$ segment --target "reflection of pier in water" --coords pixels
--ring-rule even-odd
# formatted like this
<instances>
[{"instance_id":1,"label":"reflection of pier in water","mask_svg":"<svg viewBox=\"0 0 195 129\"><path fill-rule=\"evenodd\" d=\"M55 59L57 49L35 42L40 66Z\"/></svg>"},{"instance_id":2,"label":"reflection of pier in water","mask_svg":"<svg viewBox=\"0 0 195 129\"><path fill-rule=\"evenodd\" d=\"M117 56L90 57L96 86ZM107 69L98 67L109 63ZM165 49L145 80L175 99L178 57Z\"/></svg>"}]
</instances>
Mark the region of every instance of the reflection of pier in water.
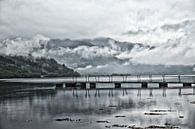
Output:
<instances>
[{"instance_id":1,"label":"reflection of pier in water","mask_svg":"<svg viewBox=\"0 0 195 129\"><path fill-rule=\"evenodd\" d=\"M119 89L109 88L93 89L83 89L71 88L73 89L67 88L63 88L64 90L69 89L67 90L72 90L72 95L75 97L79 97L78 91L79 92L81 90L85 90L85 96L86 98L90 98L91 95L94 95L94 97L100 97L101 95L101 91L106 91L104 90L108 91L108 95L109 97L113 97L114 95L114 90L117 90L118 92ZM121 88L121 90L120 88L121 92L123 96L127 96L129 91L131 90L135 90L133 91L137 90L137 96L140 97L142 96L142 90L146 91L147 89L148 91L148 95L149 97L153 97L153 94L157 88L153 89L155 88L151 88L145 89L139 88L135 89L137 88L130 89L132 88ZM177 89L175 88L162 88L162 96L165 97L166 97L167 93L167 89ZM178 95L181 96L182 94L182 88L178 88ZM192 94L191 92L191 95L195 95L195 88L193 87L192 86L193 92ZM92 91L96 90L95 91L95 92ZM186 87L185 89L187 89Z\"/></svg>"}]
</instances>

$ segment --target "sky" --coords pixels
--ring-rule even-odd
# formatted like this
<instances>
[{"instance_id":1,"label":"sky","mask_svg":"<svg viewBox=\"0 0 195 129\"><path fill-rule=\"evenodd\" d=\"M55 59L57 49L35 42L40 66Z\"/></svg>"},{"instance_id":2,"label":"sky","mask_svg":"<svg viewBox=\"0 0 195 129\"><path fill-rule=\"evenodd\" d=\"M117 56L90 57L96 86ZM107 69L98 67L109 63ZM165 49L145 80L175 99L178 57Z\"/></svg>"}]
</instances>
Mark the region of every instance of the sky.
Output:
<instances>
[{"instance_id":1,"label":"sky","mask_svg":"<svg viewBox=\"0 0 195 129\"><path fill-rule=\"evenodd\" d=\"M62 62L73 68L80 70L99 69L106 68L111 69L117 66L125 71L125 67L134 64L167 65L195 65L195 0L0 0L0 54L28 55L33 50L40 50L38 51L33 51L34 56L54 57L58 62ZM122 49L121 45L116 45L112 40L107 41L107 45L101 48L101 43L97 44L94 46L77 46L76 48L62 47L58 43L54 44L54 48L50 50L44 49L43 51L40 47L43 40L46 44L50 44L50 39L93 39L99 37L108 37L121 42L126 41L130 43L139 43L153 47L155 49L149 49L146 47L137 47L137 44L132 50L126 49ZM67 44L70 42L69 41L63 43ZM123 64L121 66L121 59ZM97 59L99 61L93 61Z\"/></svg>"},{"instance_id":2,"label":"sky","mask_svg":"<svg viewBox=\"0 0 195 129\"><path fill-rule=\"evenodd\" d=\"M194 31L194 28L189 28L190 24L194 23L195 17L195 0L105 0L54 0L0 0L0 39L4 39L12 37L32 37L38 34L42 34L51 38L63 38L78 39L83 38L106 37L110 37L119 40L152 44L157 43L163 43L172 40L177 40L185 37L187 33Z\"/></svg>"}]
</instances>

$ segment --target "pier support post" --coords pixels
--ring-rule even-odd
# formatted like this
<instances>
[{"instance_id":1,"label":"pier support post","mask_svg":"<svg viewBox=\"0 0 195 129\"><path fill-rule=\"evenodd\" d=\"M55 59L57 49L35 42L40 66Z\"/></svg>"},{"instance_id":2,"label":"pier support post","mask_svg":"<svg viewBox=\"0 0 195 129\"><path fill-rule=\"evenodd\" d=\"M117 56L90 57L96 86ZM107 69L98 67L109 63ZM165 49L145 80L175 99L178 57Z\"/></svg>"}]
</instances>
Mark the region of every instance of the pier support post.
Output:
<instances>
[{"instance_id":1,"label":"pier support post","mask_svg":"<svg viewBox=\"0 0 195 129\"><path fill-rule=\"evenodd\" d=\"M100 94L99 89L96 89L95 96L96 98L96 96L100 97Z\"/></svg>"},{"instance_id":2,"label":"pier support post","mask_svg":"<svg viewBox=\"0 0 195 129\"><path fill-rule=\"evenodd\" d=\"M90 78L91 77L87 76L88 78L88 83L90 79Z\"/></svg>"},{"instance_id":3,"label":"pier support post","mask_svg":"<svg viewBox=\"0 0 195 129\"><path fill-rule=\"evenodd\" d=\"M85 97L90 97L89 89L86 89L85 92Z\"/></svg>"},{"instance_id":4,"label":"pier support post","mask_svg":"<svg viewBox=\"0 0 195 129\"><path fill-rule=\"evenodd\" d=\"M149 81L152 82L152 75L149 75Z\"/></svg>"},{"instance_id":5,"label":"pier support post","mask_svg":"<svg viewBox=\"0 0 195 129\"><path fill-rule=\"evenodd\" d=\"M113 80L113 79L112 75L107 76L109 77L109 82L112 82Z\"/></svg>"},{"instance_id":6,"label":"pier support post","mask_svg":"<svg viewBox=\"0 0 195 129\"><path fill-rule=\"evenodd\" d=\"M181 81L181 75L178 75L178 80L180 84Z\"/></svg>"},{"instance_id":7,"label":"pier support post","mask_svg":"<svg viewBox=\"0 0 195 129\"><path fill-rule=\"evenodd\" d=\"M88 95L87 90L89 89L86 89L85 92L85 97L89 96Z\"/></svg>"},{"instance_id":8,"label":"pier support post","mask_svg":"<svg viewBox=\"0 0 195 129\"><path fill-rule=\"evenodd\" d=\"M97 92L98 89L96 89L94 97L95 96L96 97L98 93L97 94L98 90Z\"/></svg>"},{"instance_id":9,"label":"pier support post","mask_svg":"<svg viewBox=\"0 0 195 129\"><path fill-rule=\"evenodd\" d=\"M76 91L76 97L78 98L77 88Z\"/></svg>"},{"instance_id":10,"label":"pier support post","mask_svg":"<svg viewBox=\"0 0 195 129\"><path fill-rule=\"evenodd\" d=\"M127 96L128 94L127 89L125 87L125 92Z\"/></svg>"},{"instance_id":11,"label":"pier support post","mask_svg":"<svg viewBox=\"0 0 195 129\"><path fill-rule=\"evenodd\" d=\"M140 96L141 98L141 87L140 89L139 87L137 96Z\"/></svg>"},{"instance_id":12,"label":"pier support post","mask_svg":"<svg viewBox=\"0 0 195 129\"><path fill-rule=\"evenodd\" d=\"M123 88L123 96L126 95L128 95L127 89L125 88Z\"/></svg>"},{"instance_id":13,"label":"pier support post","mask_svg":"<svg viewBox=\"0 0 195 129\"><path fill-rule=\"evenodd\" d=\"M109 97L112 96L113 96L113 89L109 89Z\"/></svg>"},{"instance_id":14,"label":"pier support post","mask_svg":"<svg viewBox=\"0 0 195 129\"><path fill-rule=\"evenodd\" d=\"M85 74L85 82L88 82L87 77Z\"/></svg>"},{"instance_id":15,"label":"pier support post","mask_svg":"<svg viewBox=\"0 0 195 129\"><path fill-rule=\"evenodd\" d=\"M166 97L166 88L163 88L163 97Z\"/></svg>"},{"instance_id":16,"label":"pier support post","mask_svg":"<svg viewBox=\"0 0 195 129\"><path fill-rule=\"evenodd\" d=\"M164 83L165 81L165 75L162 75L163 81Z\"/></svg>"},{"instance_id":17,"label":"pier support post","mask_svg":"<svg viewBox=\"0 0 195 129\"><path fill-rule=\"evenodd\" d=\"M89 78L90 78L87 74L85 77L85 81L88 82L89 82Z\"/></svg>"},{"instance_id":18,"label":"pier support post","mask_svg":"<svg viewBox=\"0 0 195 129\"><path fill-rule=\"evenodd\" d=\"M141 82L141 78L140 75L137 75L137 81L140 82Z\"/></svg>"},{"instance_id":19,"label":"pier support post","mask_svg":"<svg viewBox=\"0 0 195 129\"><path fill-rule=\"evenodd\" d=\"M127 80L127 76L123 75L125 76L122 76L123 82L126 82Z\"/></svg>"},{"instance_id":20,"label":"pier support post","mask_svg":"<svg viewBox=\"0 0 195 129\"><path fill-rule=\"evenodd\" d=\"M179 88L178 95L181 96L181 88Z\"/></svg>"},{"instance_id":21,"label":"pier support post","mask_svg":"<svg viewBox=\"0 0 195 129\"><path fill-rule=\"evenodd\" d=\"M73 96L78 97L77 90L76 88L73 88Z\"/></svg>"},{"instance_id":22,"label":"pier support post","mask_svg":"<svg viewBox=\"0 0 195 129\"><path fill-rule=\"evenodd\" d=\"M149 96L152 97L153 95L153 89L149 89Z\"/></svg>"}]
</instances>

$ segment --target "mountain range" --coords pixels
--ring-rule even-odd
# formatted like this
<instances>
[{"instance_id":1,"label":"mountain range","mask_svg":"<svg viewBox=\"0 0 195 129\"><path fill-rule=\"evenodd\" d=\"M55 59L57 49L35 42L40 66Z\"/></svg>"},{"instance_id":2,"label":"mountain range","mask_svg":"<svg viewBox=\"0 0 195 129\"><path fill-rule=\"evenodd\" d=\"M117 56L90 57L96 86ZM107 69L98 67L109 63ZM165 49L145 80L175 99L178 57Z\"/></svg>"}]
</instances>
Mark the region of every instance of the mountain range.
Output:
<instances>
[{"instance_id":1,"label":"mountain range","mask_svg":"<svg viewBox=\"0 0 195 129\"><path fill-rule=\"evenodd\" d=\"M91 39L80 39L76 40L66 39L51 39L42 35L38 35L32 38L17 38L7 39L0 41L0 55L9 56L22 56L28 58L30 54L34 58L44 58L49 59L51 58L55 60L60 64L65 64L66 66L75 70L82 74L112 74L114 73L143 74L191 74L195 73L194 68L193 59L191 62L189 53L195 49L184 46L181 42L176 44L171 42L164 44L152 46L147 44L126 42L118 41L111 38L104 37Z\"/></svg>"}]
</instances>

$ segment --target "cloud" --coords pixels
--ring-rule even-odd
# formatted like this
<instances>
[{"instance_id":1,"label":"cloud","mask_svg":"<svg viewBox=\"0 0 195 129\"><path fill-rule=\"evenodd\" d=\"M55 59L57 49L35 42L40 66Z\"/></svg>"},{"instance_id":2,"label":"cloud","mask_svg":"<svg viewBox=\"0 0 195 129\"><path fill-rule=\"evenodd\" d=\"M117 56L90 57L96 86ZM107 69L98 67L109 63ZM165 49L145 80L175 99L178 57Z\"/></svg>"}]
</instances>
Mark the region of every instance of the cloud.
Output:
<instances>
[{"instance_id":1,"label":"cloud","mask_svg":"<svg viewBox=\"0 0 195 129\"><path fill-rule=\"evenodd\" d=\"M171 23L173 24L170 23L162 25L161 28L162 29L166 31L177 31L181 29L185 29L186 27L191 25L191 23L192 25L194 21L195 23L195 19L186 19L178 23Z\"/></svg>"},{"instance_id":2,"label":"cloud","mask_svg":"<svg viewBox=\"0 0 195 129\"><path fill-rule=\"evenodd\" d=\"M176 41L171 41L171 40L167 43L159 46L151 50L148 50L146 49L142 51L137 51L136 49L132 50L131 54L128 56L132 56L132 62L134 62L140 64L149 64L156 65L154 64L172 65L179 65L177 64L184 65L191 65L195 64L195 44L190 42L185 42L186 40L183 41L183 39L179 39ZM178 43L175 43L176 42Z\"/></svg>"},{"instance_id":3,"label":"cloud","mask_svg":"<svg viewBox=\"0 0 195 129\"><path fill-rule=\"evenodd\" d=\"M156 1L150 0L105 0L107 1L99 0L73 0L69 1L67 0L63 1L59 0L27 0L0 0L0 39L3 39L13 37L32 37L38 34L42 34L47 36L51 38L65 38L78 39L83 38L106 37L110 37L119 40L134 42L147 43L164 42L165 40L161 37L165 37L169 35L169 38L174 38L179 36L177 35L182 35L176 32L168 33L162 32L158 29L158 33L152 34L148 34L144 35L141 33L147 33L155 27L159 27L160 24L165 23L177 22L186 19L191 19L195 17L195 4L194 0L154 0ZM135 36L123 35L123 33L128 31ZM161 38L157 38L159 34Z\"/></svg>"},{"instance_id":4,"label":"cloud","mask_svg":"<svg viewBox=\"0 0 195 129\"><path fill-rule=\"evenodd\" d=\"M184 19L180 21L174 21L174 22L169 21L165 23L162 23L157 26L152 27L148 28L138 28L138 30L132 30L128 31L122 35L127 35L131 37L133 39L139 39L141 43L146 43L151 45L156 45L164 43L166 43L170 40L174 40L176 41L180 38L185 39L192 38L190 37L195 36L195 33L194 33L192 28L194 28L195 19Z\"/></svg>"},{"instance_id":5,"label":"cloud","mask_svg":"<svg viewBox=\"0 0 195 129\"><path fill-rule=\"evenodd\" d=\"M28 54L32 53L33 52L37 49L41 49L43 45L47 43L49 40L49 38L39 35L36 36L30 39L24 39L19 37L12 40L13 39L8 39L4 40L1 42L0 43L0 54L11 55L28 56Z\"/></svg>"},{"instance_id":6,"label":"cloud","mask_svg":"<svg viewBox=\"0 0 195 129\"><path fill-rule=\"evenodd\" d=\"M52 37L59 38L57 37L68 38L73 38L90 37L98 35L100 33L107 33L106 31L114 27L116 32L123 25L115 26L115 25L123 21L119 15L123 13L123 9L120 11L122 7L123 3L116 0L112 1L110 0L106 2L91 0L93 1L85 0L77 0L67 1L55 0L57 1L49 0L32 0L28 1L24 0L18 0L14 1L11 0L1 1L1 12L0 16L1 26L6 34L1 35L1 38L12 36L22 36L31 37L37 34L43 34Z\"/></svg>"},{"instance_id":7,"label":"cloud","mask_svg":"<svg viewBox=\"0 0 195 129\"><path fill-rule=\"evenodd\" d=\"M183 19L185 20L175 22L161 23L161 25L159 25L153 28L147 29L149 30L145 29L146 30L138 28L138 30L131 30L123 34L126 35L136 35L143 34L152 33L158 31L160 29L161 29L166 32L167 31L177 32L178 30L182 30L187 28L187 26L189 30L189 26L191 26L195 21L195 19Z\"/></svg>"},{"instance_id":8,"label":"cloud","mask_svg":"<svg viewBox=\"0 0 195 129\"><path fill-rule=\"evenodd\" d=\"M130 71L135 68L131 66L135 64L150 65L193 65L195 62L195 45L195 12L195 0L189 0L123 0L64 0L66 1L58 0L13 0L0 0L0 54L13 55L22 55L27 56L29 53L36 57L45 56L43 57L54 58L60 63L64 63L70 67L77 69L80 71L103 72L109 71L120 72ZM96 38L98 37L111 37L109 38Z\"/></svg>"}]
</instances>

